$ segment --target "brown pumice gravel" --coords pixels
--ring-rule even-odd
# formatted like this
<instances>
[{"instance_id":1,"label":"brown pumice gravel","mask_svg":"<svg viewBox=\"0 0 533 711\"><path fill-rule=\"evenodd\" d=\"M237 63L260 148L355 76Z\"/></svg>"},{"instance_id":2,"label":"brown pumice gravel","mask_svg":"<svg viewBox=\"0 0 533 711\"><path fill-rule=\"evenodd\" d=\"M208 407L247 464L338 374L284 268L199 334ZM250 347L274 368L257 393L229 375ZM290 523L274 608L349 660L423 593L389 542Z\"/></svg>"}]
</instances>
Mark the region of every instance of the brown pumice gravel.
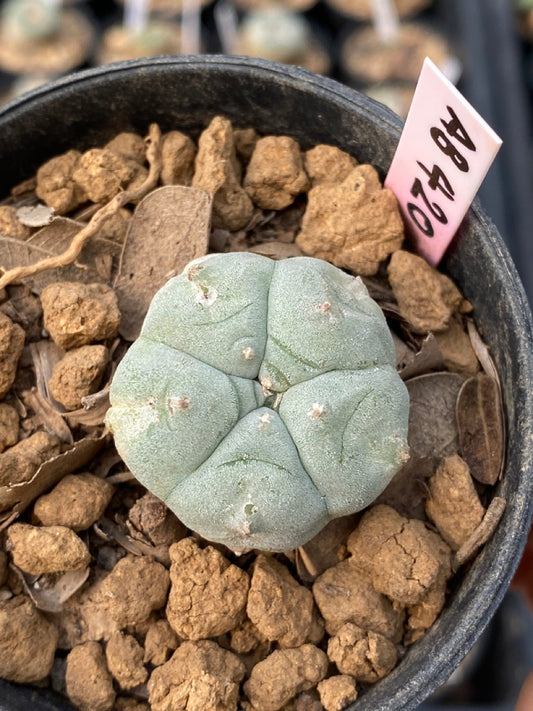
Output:
<instances>
[{"instance_id":1,"label":"brown pumice gravel","mask_svg":"<svg viewBox=\"0 0 533 711\"><path fill-rule=\"evenodd\" d=\"M67 410L75 410L82 407L83 399L89 395L95 393L99 388L109 357L108 349L101 345L86 345L69 351L54 367L53 371L48 383L49 390L53 398Z\"/></svg>"},{"instance_id":2,"label":"brown pumice gravel","mask_svg":"<svg viewBox=\"0 0 533 711\"><path fill-rule=\"evenodd\" d=\"M13 562L22 570L33 575L78 570L86 568L90 561L90 554L85 544L71 529L63 526L33 526L22 523L15 523L10 526L8 535Z\"/></svg>"},{"instance_id":3,"label":"brown pumice gravel","mask_svg":"<svg viewBox=\"0 0 533 711\"><path fill-rule=\"evenodd\" d=\"M52 340L63 349L69 349L108 339L117 335L120 319L116 296L113 290L104 284L89 284L66 282L56 282L45 288L41 294L45 327L50 333Z\"/></svg>"},{"instance_id":4,"label":"brown pumice gravel","mask_svg":"<svg viewBox=\"0 0 533 711\"><path fill-rule=\"evenodd\" d=\"M18 363L24 346L25 335L23 329L17 324L12 322L8 316L0 312L0 398L2 398L7 394L14 382Z\"/></svg>"},{"instance_id":5,"label":"brown pumice gravel","mask_svg":"<svg viewBox=\"0 0 533 711\"><path fill-rule=\"evenodd\" d=\"M46 678L51 671L58 638L58 632L54 625L45 618L25 595L16 595L10 599L0 603L0 677L18 683L30 683L40 681Z\"/></svg>"},{"instance_id":6,"label":"brown pumice gravel","mask_svg":"<svg viewBox=\"0 0 533 711\"><path fill-rule=\"evenodd\" d=\"M396 199L383 185L376 170L336 147L322 144L305 150L290 136L260 136L254 129L234 128L229 120L218 115L196 140L176 129L161 135L157 126L150 127L149 140L129 131L83 153L70 150L40 166L35 196L61 216L55 229L79 223L85 235L81 254L61 258L52 271L9 272L0 312L0 505L0 528L0 638L0 677L21 683L54 683L78 709L94 711L341 711L393 669L409 645L415 644L434 623L446 602L456 568L472 555L463 553L479 533L485 541L493 480L472 479L485 453L478 442L469 456L455 411L465 379L489 378L486 360L472 334L471 307L450 279L408 250ZM275 258L304 254L325 259L363 277L372 295L385 310L397 346L397 367L411 392L410 440L412 457L377 503L359 514L334 521L298 551L270 554L246 551L239 556L190 532L160 500L135 481L120 460L104 427L110 377L130 343L123 323L140 328L142 309L127 311L118 283L131 293L148 266L140 263L127 233L154 237L153 255L144 252L143 260L157 259L157 238L162 205L173 219L172 206L159 201L140 221L136 203L159 188L180 185L204 189L213 200L212 225L198 242L200 251L249 250ZM38 233L19 222L16 193L0 209L0 231L23 246ZM466 401L464 419L487 422L497 432L499 403L493 398ZM428 405L447 403L428 425ZM497 398L498 385L493 372L491 393Z\"/></svg>"},{"instance_id":7,"label":"brown pumice gravel","mask_svg":"<svg viewBox=\"0 0 533 711\"><path fill-rule=\"evenodd\" d=\"M100 644L95 641L88 641L73 648L67 656L66 674L65 678L67 694L72 702L82 711L112 711L115 699L112 677L107 668L104 652Z\"/></svg>"},{"instance_id":8,"label":"brown pumice gravel","mask_svg":"<svg viewBox=\"0 0 533 711\"><path fill-rule=\"evenodd\" d=\"M115 488L104 479L89 472L81 472L67 475L47 494L40 496L35 502L33 510L34 515L43 526L64 526L76 531L86 530L101 517L110 502Z\"/></svg>"}]
</instances>

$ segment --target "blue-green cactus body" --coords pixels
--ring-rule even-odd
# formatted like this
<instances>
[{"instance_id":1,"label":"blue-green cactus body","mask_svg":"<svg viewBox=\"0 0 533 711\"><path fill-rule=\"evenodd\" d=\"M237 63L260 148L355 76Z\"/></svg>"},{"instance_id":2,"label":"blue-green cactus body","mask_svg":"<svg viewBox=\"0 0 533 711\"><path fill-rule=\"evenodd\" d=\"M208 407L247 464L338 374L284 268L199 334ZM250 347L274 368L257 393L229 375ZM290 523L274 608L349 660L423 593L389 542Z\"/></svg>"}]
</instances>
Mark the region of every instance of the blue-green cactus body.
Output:
<instances>
[{"instance_id":1,"label":"blue-green cactus body","mask_svg":"<svg viewBox=\"0 0 533 711\"><path fill-rule=\"evenodd\" d=\"M252 547L273 550L284 550L302 542L302 526L304 526L306 539L318 532L329 520L325 498L306 473L290 435L278 413L265 406L247 414L231 431L211 456L195 473L177 486L166 501L180 519L209 539L224 543L232 548Z\"/></svg>"},{"instance_id":2,"label":"blue-green cactus body","mask_svg":"<svg viewBox=\"0 0 533 711\"><path fill-rule=\"evenodd\" d=\"M381 308L370 298L364 284L326 262L306 257L275 261L249 252L206 256L190 263L182 274L169 281L154 297L140 335L119 365L111 387L111 406L107 418L119 452L138 480L166 503L186 525L205 537L238 549L288 550L306 542L331 519L366 507L380 494L407 456L408 393L394 367L394 346Z\"/></svg>"},{"instance_id":3,"label":"blue-green cactus body","mask_svg":"<svg viewBox=\"0 0 533 711\"><path fill-rule=\"evenodd\" d=\"M279 260L271 282L268 301L268 337L259 376L262 382L271 380L271 390L282 391L295 384L324 373L336 370L368 368L369 366L394 362L394 347L380 308L370 297L362 281L354 278L326 262L305 258ZM375 328L376 321L383 328Z\"/></svg>"},{"instance_id":4,"label":"blue-green cactus body","mask_svg":"<svg viewBox=\"0 0 533 711\"><path fill-rule=\"evenodd\" d=\"M296 447L303 465L312 481L325 498L329 510L340 516L362 509L375 499L384 489L398 468L398 456L405 445L401 432L390 428L385 422L397 423L403 421L406 405L404 397L398 397L398 375L391 366L379 366L361 370L332 371L292 387L286 392L279 406L279 412ZM354 472L362 472L365 476L353 476Z\"/></svg>"},{"instance_id":5,"label":"blue-green cactus body","mask_svg":"<svg viewBox=\"0 0 533 711\"><path fill-rule=\"evenodd\" d=\"M153 298L142 329L142 336L167 345L189 354L227 374L247 378L257 378L267 338L265 312L269 290L275 264L272 260L249 253L240 253L241 259L225 259L201 258L190 263L182 274L166 283Z\"/></svg>"}]
</instances>

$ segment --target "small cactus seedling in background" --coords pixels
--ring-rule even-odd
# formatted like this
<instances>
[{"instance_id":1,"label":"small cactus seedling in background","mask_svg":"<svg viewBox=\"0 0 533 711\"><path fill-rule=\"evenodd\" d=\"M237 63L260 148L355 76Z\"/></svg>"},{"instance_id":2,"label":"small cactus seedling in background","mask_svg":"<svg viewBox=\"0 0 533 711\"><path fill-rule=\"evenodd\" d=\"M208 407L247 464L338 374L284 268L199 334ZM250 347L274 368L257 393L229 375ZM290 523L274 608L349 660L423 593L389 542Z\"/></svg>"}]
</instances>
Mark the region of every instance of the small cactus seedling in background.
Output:
<instances>
[{"instance_id":1,"label":"small cactus seedling in background","mask_svg":"<svg viewBox=\"0 0 533 711\"><path fill-rule=\"evenodd\" d=\"M244 53L270 60L290 63L303 56L309 48L311 34L308 22L302 15L274 5L268 7L254 10L247 13L244 18L240 27L241 45L240 49Z\"/></svg>"},{"instance_id":2,"label":"small cactus seedling in background","mask_svg":"<svg viewBox=\"0 0 533 711\"><path fill-rule=\"evenodd\" d=\"M54 36L59 29L60 21L61 4L55 0L8 0L2 10L2 34L14 40L22 42L39 42Z\"/></svg>"},{"instance_id":3,"label":"small cactus seedling in background","mask_svg":"<svg viewBox=\"0 0 533 711\"><path fill-rule=\"evenodd\" d=\"M331 519L366 508L380 494L407 457L408 393L396 372L393 341L380 307L370 297L362 281L321 260L305 257L276 261L247 252L211 255L191 262L180 275L170 280L154 297L140 335L118 367L111 386L111 406L107 417L118 451L137 479L170 507L185 525L205 537L236 549L288 550L304 544Z\"/></svg>"}]
</instances>

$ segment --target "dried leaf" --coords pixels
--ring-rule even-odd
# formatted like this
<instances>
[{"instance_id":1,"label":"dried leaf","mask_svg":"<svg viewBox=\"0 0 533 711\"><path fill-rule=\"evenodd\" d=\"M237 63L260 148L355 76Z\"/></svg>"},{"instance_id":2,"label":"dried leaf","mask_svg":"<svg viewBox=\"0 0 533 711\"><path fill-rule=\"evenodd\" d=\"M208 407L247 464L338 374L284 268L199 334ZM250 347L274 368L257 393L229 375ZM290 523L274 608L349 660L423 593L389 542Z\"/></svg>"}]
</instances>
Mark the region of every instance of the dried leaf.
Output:
<instances>
[{"instance_id":1,"label":"dried leaf","mask_svg":"<svg viewBox=\"0 0 533 711\"><path fill-rule=\"evenodd\" d=\"M493 360L486 345L483 341L472 319L466 319L468 334L470 338L472 346L477 358L486 374L491 377L499 383L499 375Z\"/></svg>"},{"instance_id":2,"label":"dried leaf","mask_svg":"<svg viewBox=\"0 0 533 711\"><path fill-rule=\"evenodd\" d=\"M444 365L442 353L435 337L431 332L424 339L420 349L414 356L399 372L400 377L405 380L433 371L442 369Z\"/></svg>"},{"instance_id":3,"label":"dried leaf","mask_svg":"<svg viewBox=\"0 0 533 711\"><path fill-rule=\"evenodd\" d=\"M267 212L260 209L256 209L252 215L249 221L246 225L244 229L247 232L252 232L257 228L265 225L272 221L276 214L276 212L272 210Z\"/></svg>"},{"instance_id":4,"label":"dried leaf","mask_svg":"<svg viewBox=\"0 0 533 711\"><path fill-rule=\"evenodd\" d=\"M36 379L36 385L38 392L52 403L54 402L49 391L48 383L56 364L62 359L65 354L63 350L52 341L48 339L44 339L30 344L30 353L32 358Z\"/></svg>"},{"instance_id":5,"label":"dried leaf","mask_svg":"<svg viewBox=\"0 0 533 711\"><path fill-rule=\"evenodd\" d=\"M19 221L24 225L35 228L38 227L42 227L51 223L55 215L54 209L42 203L36 203L38 204L26 205L21 205L16 211L16 215Z\"/></svg>"},{"instance_id":6,"label":"dried leaf","mask_svg":"<svg viewBox=\"0 0 533 711\"><path fill-rule=\"evenodd\" d=\"M98 210L88 224L82 224L62 252L49 254L29 263L19 263L6 271L0 276L0 289L14 282L32 278L43 272L51 272L59 270L64 275L63 267L72 265L81 257L85 246L89 251L94 248L94 238L106 220L129 202L136 202L142 199L157 183L161 168L161 158L160 145L161 133L158 124L151 124L147 141L146 157L149 164L149 170L145 179L139 184L134 185L126 190L120 191L107 203ZM109 246L117 247L114 243L109 242ZM89 255L87 251L85 258Z\"/></svg>"},{"instance_id":7,"label":"dried leaf","mask_svg":"<svg viewBox=\"0 0 533 711\"><path fill-rule=\"evenodd\" d=\"M461 455L468 465L472 476L483 484L494 485L502 472L504 444L502 409L498 383L487 375L481 373L468 379L462 386L458 396L456 413Z\"/></svg>"},{"instance_id":8,"label":"dried leaf","mask_svg":"<svg viewBox=\"0 0 533 711\"><path fill-rule=\"evenodd\" d=\"M25 195L29 193L34 193L36 189L37 185L37 180L35 175L27 179L16 185L11 189L11 197L16 198Z\"/></svg>"},{"instance_id":9,"label":"dried leaf","mask_svg":"<svg viewBox=\"0 0 533 711\"><path fill-rule=\"evenodd\" d=\"M272 259L277 260L293 257L301 256L304 254L297 245L293 243L285 243L277 241L271 241L267 242L261 243L250 248L248 251L268 257Z\"/></svg>"},{"instance_id":10,"label":"dried leaf","mask_svg":"<svg viewBox=\"0 0 533 711\"><path fill-rule=\"evenodd\" d=\"M429 457L423 458L412 456L407 463L400 469L380 496L376 499L375 504L384 504L392 507L400 514L408 518L416 518L425 521L425 503L428 493L426 480L433 475L434 471L433 459Z\"/></svg>"},{"instance_id":11,"label":"dried leaf","mask_svg":"<svg viewBox=\"0 0 533 711\"><path fill-rule=\"evenodd\" d=\"M73 438L71 430L63 418L64 408L52 396L48 387L48 383L53 371L54 366L59 362L64 355L64 351L52 341L48 339L30 343L29 348L33 363L36 379L36 387L21 394L26 406L30 407L34 412L34 425L44 427L47 431L56 434L64 443L73 444Z\"/></svg>"},{"instance_id":12,"label":"dried leaf","mask_svg":"<svg viewBox=\"0 0 533 711\"><path fill-rule=\"evenodd\" d=\"M183 186L171 185L154 190L139 203L131 220L124 245L115 286L122 318L120 328L121 335L128 340L135 340L139 334L141 326L153 296L169 278L181 272L188 262L205 254L208 249L212 197L204 191Z\"/></svg>"},{"instance_id":13,"label":"dried leaf","mask_svg":"<svg viewBox=\"0 0 533 711\"><path fill-rule=\"evenodd\" d=\"M72 213L71 214L72 219L78 220L82 222L86 222L90 220L101 208L101 204L95 203L88 203L90 204L85 204L77 210Z\"/></svg>"},{"instance_id":14,"label":"dried leaf","mask_svg":"<svg viewBox=\"0 0 533 711\"><path fill-rule=\"evenodd\" d=\"M449 372L439 372L418 376L407 381L406 384L410 397L409 430L408 439L412 455L420 458L429 457L441 458L456 453L458 449L458 434L455 415L457 396L465 380L464 376Z\"/></svg>"},{"instance_id":15,"label":"dried leaf","mask_svg":"<svg viewBox=\"0 0 533 711\"><path fill-rule=\"evenodd\" d=\"M408 324L401 314L400 310L395 302L383 301L378 301L378 302L386 318L399 323L404 326L404 330L408 330Z\"/></svg>"},{"instance_id":16,"label":"dried leaf","mask_svg":"<svg viewBox=\"0 0 533 711\"><path fill-rule=\"evenodd\" d=\"M101 254L95 255L94 262L94 267L96 272L101 280L107 283L111 281L113 270L113 258L111 254L105 253L107 254Z\"/></svg>"},{"instance_id":17,"label":"dried leaf","mask_svg":"<svg viewBox=\"0 0 533 711\"><path fill-rule=\"evenodd\" d=\"M23 392L23 398L25 405L32 409L35 414L33 418L35 427L42 426L49 432L57 435L61 441L67 444L73 444L73 438L71 430L65 422L60 412L54 408L50 401L41 395L37 389Z\"/></svg>"},{"instance_id":18,"label":"dried leaf","mask_svg":"<svg viewBox=\"0 0 533 711\"><path fill-rule=\"evenodd\" d=\"M45 258L59 255L65 251L74 237L84 225L76 221L61 217L55 217L51 222L33 235L27 240L23 241L0 235L1 268L7 270L26 265L34 264ZM21 280L33 289L36 293L40 293L48 284L58 281L102 282L95 265L95 260L103 253L110 253L118 256L121 246L109 240L95 238L85 245L77 262L60 268L44 271Z\"/></svg>"},{"instance_id":19,"label":"dried leaf","mask_svg":"<svg viewBox=\"0 0 533 711\"><path fill-rule=\"evenodd\" d=\"M299 547L296 551L295 563L300 579L305 582L311 582L329 567L336 565L344 557L346 540L355 527L358 519L358 515L349 515L331 521L314 537L303 546Z\"/></svg>"},{"instance_id":20,"label":"dried leaf","mask_svg":"<svg viewBox=\"0 0 533 711\"><path fill-rule=\"evenodd\" d=\"M13 565L12 566L22 583L28 595L32 600L37 608L49 613L61 613L64 604L86 581L90 572L89 566L83 570L71 571L60 574L53 574L37 576L30 575L25 573Z\"/></svg>"},{"instance_id":21,"label":"dried leaf","mask_svg":"<svg viewBox=\"0 0 533 711\"><path fill-rule=\"evenodd\" d=\"M102 450L94 460L91 467L94 474L102 478L108 478L108 479L109 483L122 483L117 480L111 482L111 477L108 477L110 471L118 464L123 462L120 456L117 452L114 446L107 446ZM134 480L134 476L129 472L126 472L130 477L124 481ZM121 470L120 474L125 474ZM114 477L119 477L117 473Z\"/></svg>"},{"instance_id":22,"label":"dried leaf","mask_svg":"<svg viewBox=\"0 0 533 711\"><path fill-rule=\"evenodd\" d=\"M117 524L104 517L100 519L98 523L94 525L94 531L109 541L113 540L128 552L137 556L148 555L165 565L169 566L170 560L168 546L164 545L155 546L132 538L131 536L125 534Z\"/></svg>"},{"instance_id":23,"label":"dried leaf","mask_svg":"<svg viewBox=\"0 0 533 711\"><path fill-rule=\"evenodd\" d=\"M107 432L96 435L91 435L75 443L72 448L48 460L41 465L31 480L10 486L0 486L0 500L4 508L11 507L0 514L0 530L6 526L6 521L11 522L13 514L20 514L39 496L57 483L66 475L83 466L93 458L104 444L107 438Z\"/></svg>"},{"instance_id":24,"label":"dried leaf","mask_svg":"<svg viewBox=\"0 0 533 711\"><path fill-rule=\"evenodd\" d=\"M362 276L361 278L368 290L371 297L378 302L386 302L391 304L395 304L395 299L394 294L387 280L379 276Z\"/></svg>"},{"instance_id":25,"label":"dried leaf","mask_svg":"<svg viewBox=\"0 0 533 711\"><path fill-rule=\"evenodd\" d=\"M301 230L302 220L305 210L305 201L298 199L289 207L280 211L265 212L262 220L258 220L253 225L254 217L251 221L245 228L248 238L255 243L261 242L265 243L270 242L294 243L296 236Z\"/></svg>"},{"instance_id":26,"label":"dried leaf","mask_svg":"<svg viewBox=\"0 0 533 711\"><path fill-rule=\"evenodd\" d=\"M128 470L126 470L110 476L106 477L106 480L113 485L125 483L135 481L135 478L132 473ZM118 455L112 463L113 465L118 463L121 459Z\"/></svg>"},{"instance_id":27,"label":"dried leaf","mask_svg":"<svg viewBox=\"0 0 533 711\"><path fill-rule=\"evenodd\" d=\"M413 362L416 352L407 344L405 340L401 338L393 332L391 332L395 349L396 359L396 368L399 374L400 373Z\"/></svg>"},{"instance_id":28,"label":"dried leaf","mask_svg":"<svg viewBox=\"0 0 533 711\"><path fill-rule=\"evenodd\" d=\"M505 510L506 504L506 500L497 496L492 499L483 519L479 525L468 539L455 554L452 564L454 571L473 557L482 546L490 539L497 527Z\"/></svg>"}]
</instances>

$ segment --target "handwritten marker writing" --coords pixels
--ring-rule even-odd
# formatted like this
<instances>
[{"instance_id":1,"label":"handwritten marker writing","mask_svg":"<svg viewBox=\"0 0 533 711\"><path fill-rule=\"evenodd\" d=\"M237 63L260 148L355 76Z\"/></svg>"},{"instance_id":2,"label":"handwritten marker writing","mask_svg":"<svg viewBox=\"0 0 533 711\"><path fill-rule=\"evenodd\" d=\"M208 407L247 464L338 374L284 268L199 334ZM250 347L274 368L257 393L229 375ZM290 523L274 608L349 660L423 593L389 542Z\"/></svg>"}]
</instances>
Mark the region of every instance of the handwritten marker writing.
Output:
<instances>
[{"instance_id":1,"label":"handwritten marker writing","mask_svg":"<svg viewBox=\"0 0 533 711\"><path fill-rule=\"evenodd\" d=\"M444 76L430 59L426 57L404 128L384 184L396 195L410 235L419 254L434 266L438 264L456 232L502 143L498 136L453 85Z\"/></svg>"}]
</instances>

